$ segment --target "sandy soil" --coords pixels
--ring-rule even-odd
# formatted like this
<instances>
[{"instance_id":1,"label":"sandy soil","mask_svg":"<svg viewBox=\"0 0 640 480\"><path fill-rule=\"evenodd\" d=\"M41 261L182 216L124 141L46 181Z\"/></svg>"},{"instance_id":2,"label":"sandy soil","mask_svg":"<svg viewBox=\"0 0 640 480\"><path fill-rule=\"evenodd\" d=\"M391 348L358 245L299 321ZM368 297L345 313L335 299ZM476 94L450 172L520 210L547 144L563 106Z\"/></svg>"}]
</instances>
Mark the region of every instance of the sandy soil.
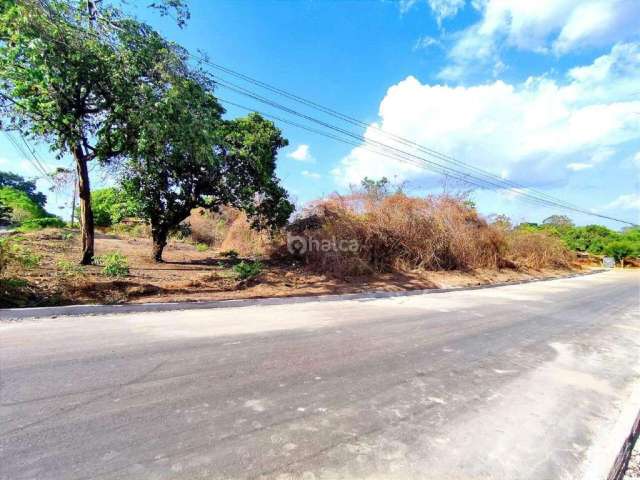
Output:
<instances>
[{"instance_id":1,"label":"sandy soil","mask_svg":"<svg viewBox=\"0 0 640 480\"><path fill-rule=\"evenodd\" d=\"M248 284L238 281L232 271L233 262L210 250L199 252L192 243L172 240L165 250L165 263L157 264L150 259L150 240L143 238L118 237L113 235L97 234L96 255L119 251L127 257L130 265L130 276L114 279L104 276L99 266L87 266L81 271L69 272L60 267L60 260L75 262L79 257L79 239L57 230L46 230L21 236L23 247L42 256L38 266L31 269L13 266L5 273L5 277L26 279L29 285L20 288L19 294L5 288L0 297L1 306L49 305L53 304L190 301L310 295L372 291L392 291L467 286L566 275L568 270L529 271L506 269L495 271L490 270L433 272L417 271L379 275L361 278L338 279L309 272L300 262L263 260L264 270L258 278Z\"/></svg>"}]
</instances>

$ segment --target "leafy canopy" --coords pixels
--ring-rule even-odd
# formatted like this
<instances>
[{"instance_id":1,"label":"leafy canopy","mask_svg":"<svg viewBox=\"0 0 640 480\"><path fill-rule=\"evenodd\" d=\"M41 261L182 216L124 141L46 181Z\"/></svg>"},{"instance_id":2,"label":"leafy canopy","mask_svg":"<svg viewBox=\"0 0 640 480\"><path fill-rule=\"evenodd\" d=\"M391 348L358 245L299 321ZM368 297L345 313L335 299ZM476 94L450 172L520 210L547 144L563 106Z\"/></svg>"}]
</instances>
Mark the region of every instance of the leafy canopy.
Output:
<instances>
[{"instance_id":1,"label":"leafy canopy","mask_svg":"<svg viewBox=\"0 0 640 480\"><path fill-rule=\"evenodd\" d=\"M277 151L288 143L274 125L257 114L234 120L222 120L223 110L212 92L212 85L205 79L196 75L174 76L166 89L147 90L145 98L140 98L136 131L137 142L124 171L122 183L126 191L140 202L142 212L152 225L152 234L161 254L167 233L188 216L193 208L202 207L215 211L223 205L233 206L246 212L256 228L274 227L285 224L293 208L275 175Z\"/></svg>"}]
</instances>

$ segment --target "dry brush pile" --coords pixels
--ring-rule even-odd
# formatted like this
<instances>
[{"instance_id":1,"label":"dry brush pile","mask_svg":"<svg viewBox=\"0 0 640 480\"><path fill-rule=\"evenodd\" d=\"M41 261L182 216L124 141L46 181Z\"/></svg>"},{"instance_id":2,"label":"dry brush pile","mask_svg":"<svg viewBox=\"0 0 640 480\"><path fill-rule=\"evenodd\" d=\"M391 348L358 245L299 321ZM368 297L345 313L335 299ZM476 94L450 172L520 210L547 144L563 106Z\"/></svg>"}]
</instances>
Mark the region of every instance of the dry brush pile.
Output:
<instances>
[{"instance_id":1,"label":"dry brush pile","mask_svg":"<svg viewBox=\"0 0 640 480\"><path fill-rule=\"evenodd\" d=\"M558 240L543 234L502 228L488 223L463 196L440 195L423 198L410 197L400 193L379 198L357 193L347 196L335 196L312 205L303 216L289 227L290 233L307 238L309 247L303 256L307 264L315 270L340 276L418 269L429 270L460 270L514 268L520 267L540 269L550 267L569 267L571 255ZM356 240L358 249L340 248L340 240ZM324 241L331 249L313 248Z\"/></svg>"}]
</instances>

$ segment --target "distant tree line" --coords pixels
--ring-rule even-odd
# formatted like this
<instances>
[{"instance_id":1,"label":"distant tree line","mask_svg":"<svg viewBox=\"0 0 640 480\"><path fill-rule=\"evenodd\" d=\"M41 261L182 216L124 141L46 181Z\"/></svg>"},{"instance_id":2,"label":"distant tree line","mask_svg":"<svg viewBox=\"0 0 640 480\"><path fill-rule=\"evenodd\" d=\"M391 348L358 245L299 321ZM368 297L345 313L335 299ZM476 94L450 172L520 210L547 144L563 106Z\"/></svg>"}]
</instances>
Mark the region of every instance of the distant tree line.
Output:
<instances>
[{"instance_id":1,"label":"distant tree line","mask_svg":"<svg viewBox=\"0 0 640 480\"><path fill-rule=\"evenodd\" d=\"M569 217L562 215L552 215L544 220L541 224L533 223L521 223L517 228L533 231L543 231L561 239L570 250L580 252L585 252L596 255L605 255L614 257L619 263L628 257L640 257L640 227L628 227L619 232L600 225L575 226ZM504 217L500 217L499 221L509 221Z\"/></svg>"}]
</instances>

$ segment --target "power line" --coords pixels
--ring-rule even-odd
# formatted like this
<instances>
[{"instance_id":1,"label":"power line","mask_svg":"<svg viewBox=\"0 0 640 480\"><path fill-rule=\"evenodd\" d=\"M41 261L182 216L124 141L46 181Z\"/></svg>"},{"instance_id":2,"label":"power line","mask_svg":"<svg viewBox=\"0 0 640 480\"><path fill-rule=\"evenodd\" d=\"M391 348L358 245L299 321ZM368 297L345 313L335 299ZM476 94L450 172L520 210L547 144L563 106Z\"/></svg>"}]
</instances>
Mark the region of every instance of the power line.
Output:
<instances>
[{"instance_id":1,"label":"power line","mask_svg":"<svg viewBox=\"0 0 640 480\"><path fill-rule=\"evenodd\" d=\"M366 139L357 141L353 140L349 140L334 134L319 130L272 114L259 111L251 107L246 106L218 97L221 102L241 108L250 111L256 111L264 116L275 120L337 141L352 146L363 148L384 157L405 162L420 168L425 168L424 164L406 157L406 154L395 152L384 145L371 145ZM524 192L510 190L514 193L522 200L531 204L544 207L563 208L609 220L620 222L634 226L634 223L608 216L591 212L558 205L547 200L528 195ZM429 168L444 176L453 178L462 182L482 188L488 188L486 184L478 181L472 177L453 171L449 171L444 167L438 168Z\"/></svg>"},{"instance_id":2,"label":"power line","mask_svg":"<svg viewBox=\"0 0 640 480\"><path fill-rule=\"evenodd\" d=\"M34 157L32 158L33 153L29 149L29 154L8 131L4 131L6 137L7 137L18 153L22 156L33 166L37 173L39 173L46 179L51 183L52 182L48 174L44 168Z\"/></svg>"},{"instance_id":3,"label":"power line","mask_svg":"<svg viewBox=\"0 0 640 480\"><path fill-rule=\"evenodd\" d=\"M196 58L213 68L260 87L294 101L303 104L358 127L372 129L400 143L417 149L431 156L434 156L442 160L453 163L482 175L482 176L496 180L517 189L526 189L531 192L554 201L570 205L575 208L580 208L576 205L573 205L556 198L546 193L525 186L469 164L463 162L453 157L424 146L414 141L387 131L383 129L353 117L281 89L216 63L212 62L205 58L190 53L191 58Z\"/></svg>"},{"instance_id":4,"label":"power line","mask_svg":"<svg viewBox=\"0 0 640 480\"><path fill-rule=\"evenodd\" d=\"M636 224L627 221L595 213L569 203L545 193L534 190L468 164L407 139L385 131L377 127L312 101L273 86L246 75L210 61L202 56L186 52L191 57L196 59L202 63L295 101L306 105L344 121L360 127L376 129L386 136L404 145L416 148L426 154L448 163L452 163L477 173L474 174L462 171L427 159L376 140L368 139L363 136L349 131L307 115L303 114L226 80L216 80L216 76L212 75L217 84L242 94L266 104L343 134L368 145L374 144L378 148L394 153L394 158L417 165L444 175L452 176L465 182L485 188L496 188L513 192L521 199L527 199L547 206L551 206L632 225ZM88 32L78 29L84 34ZM57 42L66 43L56 39Z\"/></svg>"},{"instance_id":5,"label":"power line","mask_svg":"<svg viewBox=\"0 0 640 480\"><path fill-rule=\"evenodd\" d=\"M633 225L631 222L595 213L555 200L551 200L533 195L524 190L511 187L506 187L498 182L477 177L476 175L470 174L424 158L381 142L367 138L363 136L336 126L294 110L237 85L230 85L226 82L216 82L224 87L274 107L348 136L364 143L371 144L396 154L395 158L406 162L408 157L412 158L414 166L416 160L423 163L418 163L417 166L434 170L438 173L451 176L467 183L484 188L495 188L508 190L518 195L519 198L525 198L544 203L545 205L603 218Z\"/></svg>"}]
</instances>

